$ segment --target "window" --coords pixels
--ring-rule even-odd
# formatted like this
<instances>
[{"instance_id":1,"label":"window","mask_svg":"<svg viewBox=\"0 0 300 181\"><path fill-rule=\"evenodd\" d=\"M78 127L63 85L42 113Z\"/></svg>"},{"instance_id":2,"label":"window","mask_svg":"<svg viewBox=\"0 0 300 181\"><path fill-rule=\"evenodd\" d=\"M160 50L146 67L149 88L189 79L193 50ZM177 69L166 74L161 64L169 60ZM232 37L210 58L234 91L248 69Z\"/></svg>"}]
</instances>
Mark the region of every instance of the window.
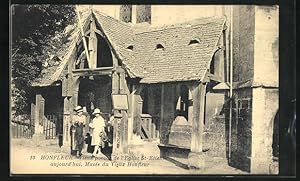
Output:
<instances>
[{"instance_id":1,"label":"window","mask_svg":"<svg viewBox=\"0 0 300 181\"><path fill-rule=\"evenodd\" d=\"M122 5L120 9L120 20L125 22L127 23L132 22L132 5Z\"/></svg>"},{"instance_id":2,"label":"window","mask_svg":"<svg viewBox=\"0 0 300 181\"><path fill-rule=\"evenodd\" d=\"M190 106L189 95L189 90L187 86L183 85L181 85L180 88L180 92L179 97L177 102L176 111L177 116L184 116L188 121L188 107Z\"/></svg>"},{"instance_id":3,"label":"window","mask_svg":"<svg viewBox=\"0 0 300 181\"><path fill-rule=\"evenodd\" d=\"M109 67L113 66L113 60L110 48L108 43L105 39L105 38L99 35L97 35L98 42L97 49L97 67Z\"/></svg>"},{"instance_id":4,"label":"window","mask_svg":"<svg viewBox=\"0 0 300 181\"><path fill-rule=\"evenodd\" d=\"M164 46L161 44L157 44L155 49L157 50L160 49L164 50Z\"/></svg>"},{"instance_id":5,"label":"window","mask_svg":"<svg viewBox=\"0 0 300 181\"><path fill-rule=\"evenodd\" d=\"M87 58L84 47L83 46L83 41L81 41L77 46L77 58L75 62L75 69L84 69L88 68L88 63ZM86 37L86 41L88 42L88 40Z\"/></svg>"},{"instance_id":6,"label":"window","mask_svg":"<svg viewBox=\"0 0 300 181\"><path fill-rule=\"evenodd\" d=\"M197 44L201 43L200 42L200 40L198 39L194 39L190 40L190 41L188 45Z\"/></svg>"},{"instance_id":7,"label":"window","mask_svg":"<svg viewBox=\"0 0 300 181\"><path fill-rule=\"evenodd\" d=\"M127 49L132 51L133 49L133 45L129 45L127 48Z\"/></svg>"},{"instance_id":8,"label":"window","mask_svg":"<svg viewBox=\"0 0 300 181\"><path fill-rule=\"evenodd\" d=\"M151 5L137 5L137 10L136 8L137 14L137 21L135 22L139 23L146 22L151 23Z\"/></svg>"}]
</instances>

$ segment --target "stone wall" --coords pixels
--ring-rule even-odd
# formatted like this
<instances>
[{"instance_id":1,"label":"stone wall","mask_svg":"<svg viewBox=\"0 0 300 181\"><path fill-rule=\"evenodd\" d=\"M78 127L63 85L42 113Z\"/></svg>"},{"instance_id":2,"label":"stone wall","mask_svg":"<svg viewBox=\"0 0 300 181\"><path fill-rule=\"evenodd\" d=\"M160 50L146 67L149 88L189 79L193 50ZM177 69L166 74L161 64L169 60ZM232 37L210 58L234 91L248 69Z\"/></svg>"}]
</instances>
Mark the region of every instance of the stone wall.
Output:
<instances>
[{"instance_id":1,"label":"stone wall","mask_svg":"<svg viewBox=\"0 0 300 181\"><path fill-rule=\"evenodd\" d=\"M252 140L251 145L252 143L251 154L251 173L264 174L270 174L270 167L272 163L273 153L272 145L273 141L273 131L274 121L279 105L278 89L268 89L259 87L261 88L253 88L253 107L252 118L253 116L252 123Z\"/></svg>"},{"instance_id":2,"label":"stone wall","mask_svg":"<svg viewBox=\"0 0 300 181\"><path fill-rule=\"evenodd\" d=\"M254 70L254 46L255 12L255 6L247 5L240 6L234 6L233 11L233 75L234 73L233 82L245 81L253 78Z\"/></svg>"},{"instance_id":3,"label":"stone wall","mask_svg":"<svg viewBox=\"0 0 300 181\"><path fill-rule=\"evenodd\" d=\"M252 130L251 132L252 110L252 92L251 88L246 88L242 89L234 90L233 96L232 109L231 132L231 145L229 145L229 139L227 140L228 148L229 152L229 146L231 146L230 156L229 163L232 166L246 171L250 171L250 167L251 145L251 138ZM229 100L226 105L225 114L226 122L229 123ZM229 135L229 124L226 129L227 135Z\"/></svg>"},{"instance_id":4,"label":"stone wall","mask_svg":"<svg viewBox=\"0 0 300 181\"><path fill-rule=\"evenodd\" d=\"M175 145L180 147L189 148L191 147L191 139L192 129L191 125L175 125L173 124L170 131L168 144Z\"/></svg>"},{"instance_id":5,"label":"stone wall","mask_svg":"<svg viewBox=\"0 0 300 181\"><path fill-rule=\"evenodd\" d=\"M208 92L206 95L205 119L204 129L204 133L203 150L206 151L209 156L226 158L226 141L225 122L224 109L223 109L225 97L224 93L218 93Z\"/></svg>"},{"instance_id":6,"label":"stone wall","mask_svg":"<svg viewBox=\"0 0 300 181\"><path fill-rule=\"evenodd\" d=\"M255 29L254 52L254 81L258 84L262 84L266 86L278 87L279 73L279 60L278 56L279 52L279 10L278 6L255 6Z\"/></svg>"}]
</instances>

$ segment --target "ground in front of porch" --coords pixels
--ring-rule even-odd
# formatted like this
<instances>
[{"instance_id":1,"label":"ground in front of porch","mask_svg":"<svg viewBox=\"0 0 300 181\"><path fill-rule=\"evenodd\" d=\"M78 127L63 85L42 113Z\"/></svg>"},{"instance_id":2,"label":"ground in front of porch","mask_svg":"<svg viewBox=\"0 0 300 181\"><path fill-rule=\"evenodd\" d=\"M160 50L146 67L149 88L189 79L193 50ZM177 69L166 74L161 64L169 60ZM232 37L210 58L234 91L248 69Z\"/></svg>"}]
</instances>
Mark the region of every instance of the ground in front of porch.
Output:
<instances>
[{"instance_id":1,"label":"ground in front of porch","mask_svg":"<svg viewBox=\"0 0 300 181\"><path fill-rule=\"evenodd\" d=\"M144 141L137 145L132 145L130 148L130 154L125 157L122 155L118 155L120 160L114 161L106 160L105 156L99 154L98 157L92 159L90 154L86 152L86 146L83 152L83 156L81 159L69 156L69 149L62 149L57 145L41 145L37 146L28 139L12 139L11 144L11 164L10 166L12 174L249 174L247 173L229 166L226 159L210 157L206 156L206 165L204 169L198 170L190 170L186 168L187 160L185 159L178 159L174 158L167 160L158 158L159 156L159 150L157 146L157 142ZM144 160L134 160L135 158L143 156L147 158ZM154 160L149 160L151 155Z\"/></svg>"}]
</instances>

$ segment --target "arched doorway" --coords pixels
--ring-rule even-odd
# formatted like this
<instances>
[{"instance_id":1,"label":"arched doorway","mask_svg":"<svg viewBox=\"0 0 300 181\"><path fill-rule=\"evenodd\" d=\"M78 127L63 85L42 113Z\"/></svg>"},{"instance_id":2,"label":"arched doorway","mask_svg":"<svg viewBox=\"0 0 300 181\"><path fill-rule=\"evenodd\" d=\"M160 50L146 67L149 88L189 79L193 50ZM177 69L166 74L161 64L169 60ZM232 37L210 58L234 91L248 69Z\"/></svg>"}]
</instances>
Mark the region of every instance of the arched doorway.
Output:
<instances>
[{"instance_id":1,"label":"arched doorway","mask_svg":"<svg viewBox=\"0 0 300 181\"><path fill-rule=\"evenodd\" d=\"M81 78L80 79L78 98L78 105L80 105L86 108L90 116L95 108L99 108L102 112L105 119L108 119L112 109L112 99L111 101L112 84L111 77L107 76L91 76L87 77Z\"/></svg>"}]
</instances>

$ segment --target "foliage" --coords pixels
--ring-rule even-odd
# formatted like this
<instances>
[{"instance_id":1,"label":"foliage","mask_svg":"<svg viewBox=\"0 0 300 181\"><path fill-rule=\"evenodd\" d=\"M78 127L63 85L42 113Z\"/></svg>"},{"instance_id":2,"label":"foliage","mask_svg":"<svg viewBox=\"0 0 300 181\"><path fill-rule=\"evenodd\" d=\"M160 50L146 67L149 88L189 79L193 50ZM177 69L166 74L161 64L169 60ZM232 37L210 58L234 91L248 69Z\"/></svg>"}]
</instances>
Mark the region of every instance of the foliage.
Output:
<instances>
[{"instance_id":1,"label":"foliage","mask_svg":"<svg viewBox=\"0 0 300 181\"><path fill-rule=\"evenodd\" d=\"M66 39L66 33L64 30L66 26L73 23L75 19L75 11L73 6L68 5L14 5L12 8L12 52L11 50L12 60L12 108L18 116L20 114L28 113L30 109L30 101L32 100L33 90L30 85L33 80L40 75L43 67L43 63L51 58L58 50L62 45Z\"/></svg>"}]
</instances>

